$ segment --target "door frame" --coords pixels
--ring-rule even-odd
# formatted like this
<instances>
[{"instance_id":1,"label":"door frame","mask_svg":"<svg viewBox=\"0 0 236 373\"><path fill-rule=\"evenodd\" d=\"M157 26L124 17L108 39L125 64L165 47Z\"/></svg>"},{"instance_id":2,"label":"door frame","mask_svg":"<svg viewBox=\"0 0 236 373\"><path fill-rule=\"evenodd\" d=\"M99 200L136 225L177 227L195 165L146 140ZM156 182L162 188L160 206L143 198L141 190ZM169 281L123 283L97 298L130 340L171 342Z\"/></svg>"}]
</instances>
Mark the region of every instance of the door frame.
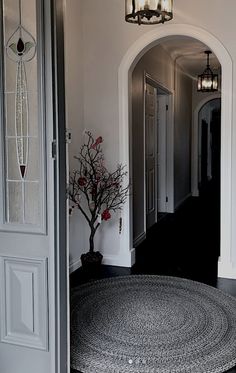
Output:
<instances>
[{"instance_id":1,"label":"door frame","mask_svg":"<svg viewBox=\"0 0 236 373\"><path fill-rule=\"evenodd\" d=\"M147 229L152 228L148 226L148 216L147 212L148 208L148 199L149 193L148 195L147 166L147 124L146 126L147 120L146 116L147 102L147 85L151 86L154 90L155 94L155 116L154 123L155 121L154 135L157 139L157 88L152 84L148 80L146 74L144 81L144 90L143 94L144 100L144 116L143 127L144 127L143 131L144 137L143 142L144 152L143 150L144 166L144 221L144 239L146 236ZM154 200L155 208L155 212L154 225L157 221L157 184L156 180L157 176L157 141L155 141L154 146L154 160L155 164L154 168L155 174L155 188L154 186L155 192L155 202Z\"/></svg>"},{"instance_id":2,"label":"door frame","mask_svg":"<svg viewBox=\"0 0 236 373\"><path fill-rule=\"evenodd\" d=\"M53 142L52 146L55 146L54 163L54 193L55 197L54 201L55 211L55 244L54 259L55 303L54 307L55 313L55 364L52 370L53 373L70 373L70 349L69 338L70 324L69 317L70 313L69 292L69 256L68 233L68 207L66 195L67 193L67 174L66 169L67 165L66 132L65 97L65 82L64 59L64 30L65 0L51 0L51 7L52 11L51 18L51 31L52 43L51 47L52 69L52 93L53 107Z\"/></svg>"},{"instance_id":3,"label":"door frame","mask_svg":"<svg viewBox=\"0 0 236 373\"><path fill-rule=\"evenodd\" d=\"M165 179L166 188L165 186L166 197L168 197L168 201L166 201L166 213L174 213L174 92L169 89L164 85L153 77L152 75L145 71L144 74L144 97L145 95L146 87L146 83L152 86L157 89L157 97L158 95L158 89L162 91L167 98L167 103L168 107L166 121L167 126L166 129L166 145L165 149L166 153L165 160L166 158L165 167L166 170L165 175ZM146 194L146 185L144 185L145 196ZM144 116L145 114L145 102L144 104ZM144 142L144 153L145 151L145 140Z\"/></svg>"},{"instance_id":4,"label":"door frame","mask_svg":"<svg viewBox=\"0 0 236 373\"><path fill-rule=\"evenodd\" d=\"M214 52L221 64L222 68L222 107L221 118L222 128L221 141L222 145L221 160L221 246L221 256L218 265L218 276L228 278L236 279L236 269L233 263L232 232L232 132L233 122L232 118L233 80L233 65L231 56L223 44L214 35L202 28L184 23L186 24L169 24L162 28L156 28L147 32L137 39L128 49L120 63L118 74L119 119L119 156L120 162L126 164L128 169L127 180L129 183L131 165L130 162L129 143L130 119L132 118L131 113L131 97L130 93L131 89L132 73L134 67L140 58L150 49L154 46L159 44L164 38L176 36L186 36L191 37L203 42ZM125 258L127 266L132 266L135 262L135 252L132 241L132 198L127 201L123 211L124 220L126 226L121 235L120 242L120 252L125 252Z\"/></svg>"}]
</instances>

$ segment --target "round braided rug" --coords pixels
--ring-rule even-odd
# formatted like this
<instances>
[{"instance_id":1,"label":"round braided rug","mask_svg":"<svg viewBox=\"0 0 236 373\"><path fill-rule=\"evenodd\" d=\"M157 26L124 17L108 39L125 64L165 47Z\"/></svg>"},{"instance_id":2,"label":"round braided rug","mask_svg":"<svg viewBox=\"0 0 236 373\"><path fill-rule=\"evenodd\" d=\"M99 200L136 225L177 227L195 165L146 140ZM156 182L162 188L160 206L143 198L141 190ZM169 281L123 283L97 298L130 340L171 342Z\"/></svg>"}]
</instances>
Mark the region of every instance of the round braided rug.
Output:
<instances>
[{"instance_id":1,"label":"round braided rug","mask_svg":"<svg viewBox=\"0 0 236 373\"><path fill-rule=\"evenodd\" d=\"M216 289L206 285L188 280L171 277L157 276L125 276L106 279L82 285L74 291L72 298L71 347L72 368L76 369L84 373L199 373L219 373L224 372L236 365L236 299Z\"/></svg>"}]
</instances>

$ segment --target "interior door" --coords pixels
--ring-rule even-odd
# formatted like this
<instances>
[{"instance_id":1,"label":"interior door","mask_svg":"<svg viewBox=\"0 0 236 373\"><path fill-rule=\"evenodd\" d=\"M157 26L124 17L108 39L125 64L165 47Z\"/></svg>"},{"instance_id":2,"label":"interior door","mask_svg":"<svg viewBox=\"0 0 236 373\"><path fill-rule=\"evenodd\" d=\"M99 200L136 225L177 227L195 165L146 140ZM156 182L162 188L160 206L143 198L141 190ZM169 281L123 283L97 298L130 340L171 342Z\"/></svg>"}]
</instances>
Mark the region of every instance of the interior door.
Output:
<instances>
[{"instance_id":1,"label":"interior door","mask_svg":"<svg viewBox=\"0 0 236 373\"><path fill-rule=\"evenodd\" d=\"M62 1L34 0L1 0L1 90L1 134L0 145L1 149L0 192L0 310L1 314L0 335L0 372L5 373L53 373L66 372L66 346L67 340L66 331L67 309L66 304L67 294L65 270L65 251L58 252L65 241L65 224L61 224L65 216L65 186L63 173L64 161L63 147L58 147L63 126L63 89L58 82L58 72L63 59L59 62L56 50L59 17L62 7ZM60 101L61 121L59 129L59 106ZM60 315L64 317L64 330ZM61 98L57 93L61 87ZM59 199L61 203L59 210Z\"/></svg>"},{"instance_id":2,"label":"interior door","mask_svg":"<svg viewBox=\"0 0 236 373\"><path fill-rule=\"evenodd\" d=\"M166 137L167 133L167 121L168 99L168 95L164 94L157 94L157 122L158 126L157 129L158 135L157 158L157 200L158 212L165 213L166 211L166 195L167 197L166 188L166 180L167 156L166 149L167 141Z\"/></svg>"},{"instance_id":3,"label":"interior door","mask_svg":"<svg viewBox=\"0 0 236 373\"><path fill-rule=\"evenodd\" d=\"M154 225L157 220L157 175L156 170L157 156L157 152L156 148L157 144L157 118L156 111L157 95L156 88L146 83L145 108L145 152L146 174L146 223L147 229Z\"/></svg>"}]
</instances>

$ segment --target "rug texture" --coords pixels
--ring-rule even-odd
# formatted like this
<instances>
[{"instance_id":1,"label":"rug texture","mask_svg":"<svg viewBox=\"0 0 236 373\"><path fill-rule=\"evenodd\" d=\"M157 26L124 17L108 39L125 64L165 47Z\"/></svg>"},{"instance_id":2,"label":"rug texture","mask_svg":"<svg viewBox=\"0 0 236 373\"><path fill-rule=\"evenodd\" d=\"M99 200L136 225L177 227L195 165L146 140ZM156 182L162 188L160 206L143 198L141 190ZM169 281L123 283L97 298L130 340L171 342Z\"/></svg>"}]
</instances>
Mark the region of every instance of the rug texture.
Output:
<instances>
[{"instance_id":1,"label":"rug texture","mask_svg":"<svg viewBox=\"0 0 236 373\"><path fill-rule=\"evenodd\" d=\"M219 373L224 372L236 365L236 299L216 289L206 285L188 280L171 277L155 276L129 276L106 279L83 285L75 290L72 299L71 342L72 367L84 373Z\"/></svg>"}]
</instances>

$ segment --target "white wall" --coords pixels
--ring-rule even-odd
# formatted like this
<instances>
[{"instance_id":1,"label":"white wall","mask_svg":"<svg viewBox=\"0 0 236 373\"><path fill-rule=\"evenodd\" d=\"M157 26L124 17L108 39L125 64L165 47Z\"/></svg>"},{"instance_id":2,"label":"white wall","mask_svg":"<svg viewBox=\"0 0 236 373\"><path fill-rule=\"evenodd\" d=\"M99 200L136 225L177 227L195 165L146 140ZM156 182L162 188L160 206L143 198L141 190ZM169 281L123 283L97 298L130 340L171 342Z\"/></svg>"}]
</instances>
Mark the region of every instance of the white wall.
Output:
<instances>
[{"instance_id":1,"label":"white wall","mask_svg":"<svg viewBox=\"0 0 236 373\"><path fill-rule=\"evenodd\" d=\"M126 23L124 19L124 2L119 0L82 0L82 18L83 40L82 45L84 66L83 64L84 93L83 100L84 106L83 115L84 127L94 128L106 138L105 152L111 166L117 162L119 155L119 125L118 114L119 110L118 93L118 69L123 57L129 48L144 34L153 29L166 27L166 25L140 26ZM211 12L204 12L206 4L205 0L193 1L179 0L174 3L174 17L173 24L189 24L206 30L220 41L230 54L233 61L234 76L233 85L233 103L236 99L236 50L234 33L232 31L235 21L236 4L235 0L226 0L229 12L225 12L222 0L208 0L207 5ZM123 263L122 259L124 255L123 249L120 245L120 241L115 222L113 227L105 230L105 239L101 245L106 256L110 255L112 263ZM80 28L78 9L80 1L67 0L67 6L73 16L67 24L68 29L75 28L77 32L71 32L70 46L67 53L74 48L73 43L78 43ZM236 191L236 130L235 125L236 105L233 109L234 130L232 137L233 150L232 155L232 191ZM236 265L236 231L232 232L231 253L231 261ZM236 226L236 194L232 192L232 226ZM66 85L71 89L81 83L81 79L77 80L76 75L71 83ZM71 63L76 64L81 55L81 49L76 47L77 58ZM77 241L77 237L71 236L71 241ZM74 106L75 114L75 118L78 109ZM71 23L73 18L76 26ZM123 224L129 224L126 220Z\"/></svg>"},{"instance_id":2,"label":"white wall","mask_svg":"<svg viewBox=\"0 0 236 373\"><path fill-rule=\"evenodd\" d=\"M174 140L174 203L176 208L190 195L191 191L191 131L192 109L192 80L184 74L182 70L176 64L175 93L175 101Z\"/></svg>"},{"instance_id":3,"label":"white wall","mask_svg":"<svg viewBox=\"0 0 236 373\"><path fill-rule=\"evenodd\" d=\"M144 120L144 72L148 73L154 80L174 94L175 111L174 120L175 133L174 140L175 158L174 177L175 208L190 194L190 168L191 154L189 145L191 141L190 135L191 131L191 108L192 80L182 72L169 55L161 46L156 46L148 51L140 60L133 71L132 78L132 150L133 166L132 183L133 187L132 191L133 201L133 235L135 240L145 233L145 219L144 202L145 198L144 185L144 150L143 146L144 130L143 122Z\"/></svg>"}]
</instances>

